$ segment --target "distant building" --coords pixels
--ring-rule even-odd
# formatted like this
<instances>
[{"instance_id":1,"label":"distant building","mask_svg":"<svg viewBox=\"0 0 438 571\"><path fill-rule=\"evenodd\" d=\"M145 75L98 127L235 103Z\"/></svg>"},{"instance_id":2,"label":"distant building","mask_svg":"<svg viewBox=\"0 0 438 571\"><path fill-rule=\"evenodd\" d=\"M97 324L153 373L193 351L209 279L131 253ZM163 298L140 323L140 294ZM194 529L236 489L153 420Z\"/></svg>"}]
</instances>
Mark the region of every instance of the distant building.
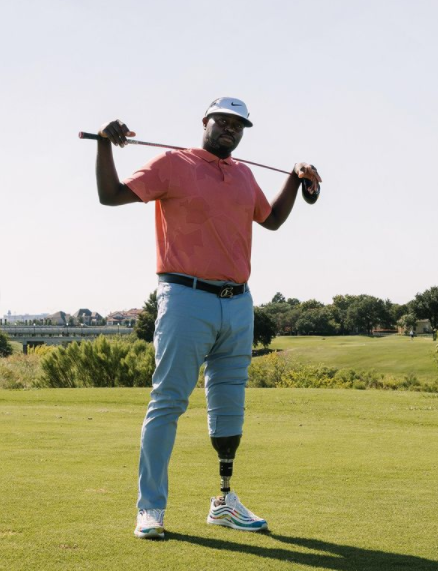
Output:
<instances>
[{"instance_id":1,"label":"distant building","mask_svg":"<svg viewBox=\"0 0 438 571\"><path fill-rule=\"evenodd\" d=\"M98 312L93 312L86 308L82 308L75 312L72 316L74 320L75 324L94 325L99 325L103 323L104 319Z\"/></svg>"},{"instance_id":2,"label":"distant building","mask_svg":"<svg viewBox=\"0 0 438 571\"><path fill-rule=\"evenodd\" d=\"M134 308L126 312L126 317L130 320L136 323L137 322L139 317L143 310Z\"/></svg>"},{"instance_id":3,"label":"distant building","mask_svg":"<svg viewBox=\"0 0 438 571\"><path fill-rule=\"evenodd\" d=\"M379 328L375 328L374 330L373 328L372 334L375 336L384 336L396 334L398 333L398 330L396 329L389 329Z\"/></svg>"},{"instance_id":4,"label":"distant building","mask_svg":"<svg viewBox=\"0 0 438 571\"><path fill-rule=\"evenodd\" d=\"M55 313L47 316L47 320L53 325L57 325L60 326L64 325L68 325L71 320L71 315L66 313L62 311L59 311Z\"/></svg>"},{"instance_id":5,"label":"distant building","mask_svg":"<svg viewBox=\"0 0 438 571\"><path fill-rule=\"evenodd\" d=\"M429 320L427 319L423 319L421 320L417 320L416 328L414 326L413 330L416 335L423 334L431 334L433 333L431 325ZM402 334L407 334L410 329L412 328L408 327L408 328L399 326L398 329L398 333L404 335Z\"/></svg>"},{"instance_id":6,"label":"distant building","mask_svg":"<svg viewBox=\"0 0 438 571\"><path fill-rule=\"evenodd\" d=\"M73 314L73 318L76 324L77 323L82 323L86 325L90 325L92 312L89 309L81 308Z\"/></svg>"},{"instance_id":7,"label":"distant building","mask_svg":"<svg viewBox=\"0 0 438 571\"><path fill-rule=\"evenodd\" d=\"M110 313L106 318L107 322L107 325L127 325L131 326L135 325L142 310L133 308L127 311L123 310L124 311L118 311Z\"/></svg>"},{"instance_id":8,"label":"distant building","mask_svg":"<svg viewBox=\"0 0 438 571\"><path fill-rule=\"evenodd\" d=\"M106 317L107 323L107 325L119 325L123 322L124 314L123 312L112 312Z\"/></svg>"},{"instance_id":9,"label":"distant building","mask_svg":"<svg viewBox=\"0 0 438 571\"><path fill-rule=\"evenodd\" d=\"M48 319L48 313L36 314L24 314L20 315L14 314L9 310L3 317L3 322L6 323L11 324L19 322L27 322L25 321L31 322Z\"/></svg>"},{"instance_id":10,"label":"distant building","mask_svg":"<svg viewBox=\"0 0 438 571\"><path fill-rule=\"evenodd\" d=\"M81 324L88 325L100 325L104 323L104 318L97 312L92 312L87 309L80 309L72 315L61 311L55 313L47 316L47 319L50 320L53 325L77 325Z\"/></svg>"},{"instance_id":11,"label":"distant building","mask_svg":"<svg viewBox=\"0 0 438 571\"><path fill-rule=\"evenodd\" d=\"M99 325L103 324L104 320L103 316L102 316L97 312L92 312L91 315L91 325Z\"/></svg>"}]
</instances>

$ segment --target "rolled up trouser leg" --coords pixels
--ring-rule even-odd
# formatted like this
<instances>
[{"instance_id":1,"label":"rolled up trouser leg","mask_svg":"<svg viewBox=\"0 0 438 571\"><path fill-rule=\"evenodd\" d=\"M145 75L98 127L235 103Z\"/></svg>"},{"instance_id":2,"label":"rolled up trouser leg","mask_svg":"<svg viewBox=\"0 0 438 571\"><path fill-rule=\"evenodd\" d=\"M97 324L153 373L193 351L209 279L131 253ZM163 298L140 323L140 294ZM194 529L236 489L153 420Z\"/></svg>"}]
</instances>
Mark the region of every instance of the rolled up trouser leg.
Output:
<instances>
[{"instance_id":1,"label":"rolled up trouser leg","mask_svg":"<svg viewBox=\"0 0 438 571\"><path fill-rule=\"evenodd\" d=\"M230 491L230 480L233 469L233 461L241 439L244 417L245 389L248 377L248 369L251 359L253 335L253 307L251 295L247 292L234 298L221 300L222 310L222 323L220 335L206 358L206 368L205 373L209 431L213 447L218 451L221 482L221 491L225 494Z\"/></svg>"},{"instance_id":2,"label":"rolled up trouser leg","mask_svg":"<svg viewBox=\"0 0 438 571\"><path fill-rule=\"evenodd\" d=\"M251 362L253 335L253 306L250 291L229 299L221 299L222 319L220 332L216 341L206 358L205 381L205 389L207 402L209 433L211 437L219 437L241 435L243 426L245 397L245 389L248 378L248 368Z\"/></svg>"}]
</instances>

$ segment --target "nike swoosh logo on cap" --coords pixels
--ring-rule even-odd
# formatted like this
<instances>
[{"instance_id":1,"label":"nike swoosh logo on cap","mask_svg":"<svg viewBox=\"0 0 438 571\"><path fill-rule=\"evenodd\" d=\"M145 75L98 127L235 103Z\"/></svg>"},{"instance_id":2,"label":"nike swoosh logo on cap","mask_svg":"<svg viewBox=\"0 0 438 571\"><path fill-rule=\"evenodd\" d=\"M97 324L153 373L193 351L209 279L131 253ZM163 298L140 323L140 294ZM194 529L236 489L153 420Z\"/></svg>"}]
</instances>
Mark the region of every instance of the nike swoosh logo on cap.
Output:
<instances>
[{"instance_id":1,"label":"nike swoosh logo on cap","mask_svg":"<svg viewBox=\"0 0 438 571\"><path fill-rule=\"evenodd\" d=\"M242 104L237 104L233 102L231 102L231 105L234 106L242 106Z\"/></svg>"}]
</instances>

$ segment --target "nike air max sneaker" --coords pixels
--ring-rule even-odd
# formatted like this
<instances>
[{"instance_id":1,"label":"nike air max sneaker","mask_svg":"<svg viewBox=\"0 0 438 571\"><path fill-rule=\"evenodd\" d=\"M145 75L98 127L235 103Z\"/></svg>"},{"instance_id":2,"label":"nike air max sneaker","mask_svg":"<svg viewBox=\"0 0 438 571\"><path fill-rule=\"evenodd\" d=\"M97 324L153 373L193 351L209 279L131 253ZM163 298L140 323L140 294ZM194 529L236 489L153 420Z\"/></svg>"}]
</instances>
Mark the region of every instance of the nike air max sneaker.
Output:
<instances>
[{"instance_id":1,"label":"nike air max sneaker","mask_svg":"<svg viewBox=\"0 0 438 571\"><path fill-rule=\"evenodd\" d=\"M230 492L225 497L221 496L211 498L210 511L207 518L207 523L211 524L224 526L239 530L248 531L257 531L266 530L268 526L266 520L259 517L243 506L234 492Z\"/></svg>"},{"instance_id":2,"label":"nike air max sneaker","mask_svg":"<svg viewBox=\"0 0 438 571\"><path fill-rule=\"evenodd\" d=\"M149 509L139 511L137 518L137 525L134 532L135 536L142 539L151 538L151 539L158 538L164 538L164 517L165 509Z\"/></svg>"}]
</instances>

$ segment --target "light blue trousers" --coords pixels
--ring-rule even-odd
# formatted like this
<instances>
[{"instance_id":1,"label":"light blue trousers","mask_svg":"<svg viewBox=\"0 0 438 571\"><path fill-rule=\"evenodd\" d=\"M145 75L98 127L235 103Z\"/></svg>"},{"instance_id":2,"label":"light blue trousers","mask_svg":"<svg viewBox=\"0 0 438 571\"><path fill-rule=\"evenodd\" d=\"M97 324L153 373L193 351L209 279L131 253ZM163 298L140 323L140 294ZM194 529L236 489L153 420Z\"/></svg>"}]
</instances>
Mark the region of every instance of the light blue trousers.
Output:
<instances>
[{"instance_id":1,"label":"light blue trousers","mask_svg":"<svg viewBox=\"0 0 438 571\"><path fill-rule=\"evenodd\" d=\"M231 298L221 299L214 294L176 284L160 283L157 294L158 310L154 340L156 356L156 368L153 378L153 388L142 430L139 469L139 484L138 509L165 508L167 503L168 487L168 465L175 440L178 419L187 409L189 397L196 385L201 364L206 361L205 388L210 436L222 437L242 434L244 411L245 389L251 357L253 336L253 302L249 291Z\"/></svg>"}]
</instances>

